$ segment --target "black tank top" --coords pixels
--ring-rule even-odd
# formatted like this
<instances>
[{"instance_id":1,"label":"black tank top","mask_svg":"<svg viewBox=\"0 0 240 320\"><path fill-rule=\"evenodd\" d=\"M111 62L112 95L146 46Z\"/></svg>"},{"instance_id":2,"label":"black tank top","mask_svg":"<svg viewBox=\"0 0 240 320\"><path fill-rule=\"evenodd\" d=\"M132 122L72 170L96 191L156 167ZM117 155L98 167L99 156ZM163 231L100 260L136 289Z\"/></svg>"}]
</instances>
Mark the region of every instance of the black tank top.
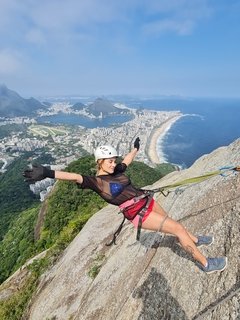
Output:
<instances>
[{"instance_id":1,"label":"black tank top","mask_svg":"<svg viewBox=\"0 0 240 320\"><path fill-rule=\"evenodd\" d=\"M83 189L90 189L94 191L100 195L105 201L111 204L119 206L126 201L131 199L144 193L143 190L134 187L131 183L130 179L124 173L128 165L121 163L116 165L115 169L113 174L106 175L92 176L87 176L83 175L83 183L78 186Z\"/></svg>"}]
</instances>

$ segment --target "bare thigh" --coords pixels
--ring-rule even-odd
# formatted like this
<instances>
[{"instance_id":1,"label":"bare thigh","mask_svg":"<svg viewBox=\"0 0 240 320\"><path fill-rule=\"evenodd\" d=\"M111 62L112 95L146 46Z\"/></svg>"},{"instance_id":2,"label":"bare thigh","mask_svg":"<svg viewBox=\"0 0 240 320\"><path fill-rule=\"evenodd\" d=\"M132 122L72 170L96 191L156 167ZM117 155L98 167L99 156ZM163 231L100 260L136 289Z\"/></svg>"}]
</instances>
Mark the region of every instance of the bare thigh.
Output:
<instances>
[{"instance_id":1,"label":"bare thigh","mask_svg":"<svg viewBox=\"0 0 240 320\"><path fill-rule=\"evenodd\" d=\"M164 232L176 236L179 240L181 245L187 252L191 253L194 258L203 265L205 266L207 262L206 258L198 249L195 244L197 240L197 238L191 234L186 230L182 224L168 217L164 209L160 207L160 205L155 202L152 212L149 215L147 219L143 222L142 227L145 229Z\"/></svg>"},{"instance_id":2,"label":"bare thigh","mask_svg":"<svg viewBox=\"0 0 240 320\"><path fill-rule=\"evenodd\" d=\"M146 229L154 231L161 231L165 233L167 233L178 236L181 232L186 231L182 225L178 222L174 220L167 216L167 214L161 206L156 202L155 201L152 211L146 220L143 223L141 228Z\"/></svg>"}]
</instances>

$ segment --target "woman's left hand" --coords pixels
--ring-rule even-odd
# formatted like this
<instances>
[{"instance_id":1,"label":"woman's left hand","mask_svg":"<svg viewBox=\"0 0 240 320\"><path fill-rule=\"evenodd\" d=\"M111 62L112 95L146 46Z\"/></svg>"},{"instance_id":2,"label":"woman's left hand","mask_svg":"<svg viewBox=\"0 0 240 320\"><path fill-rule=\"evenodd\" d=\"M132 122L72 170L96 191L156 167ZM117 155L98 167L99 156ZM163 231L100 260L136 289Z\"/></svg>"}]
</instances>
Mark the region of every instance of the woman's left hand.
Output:
<instances>
[{"instance_id":1,"label":"woman's left hand","mask_svg":"<svg viewBox=\"0 0 240 320\"><path fill-rule=\"evenodd\" d=\"M135 147L138 151L140 147L140 139L141 138L137 137L134 142L134 149Z\"/></svg>"}]
</instances>

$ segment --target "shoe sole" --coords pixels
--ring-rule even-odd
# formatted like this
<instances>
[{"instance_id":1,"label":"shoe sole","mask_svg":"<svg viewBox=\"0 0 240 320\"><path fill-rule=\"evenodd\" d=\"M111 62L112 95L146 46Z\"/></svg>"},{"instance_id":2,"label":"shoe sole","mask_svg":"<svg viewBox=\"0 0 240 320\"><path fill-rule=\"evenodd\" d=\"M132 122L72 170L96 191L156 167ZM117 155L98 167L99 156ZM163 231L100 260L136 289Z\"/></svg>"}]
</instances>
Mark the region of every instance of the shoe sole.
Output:
<instances>
[{"instance_id":1,"label":"shoe sole","mask_svg":"<svg viewBox=\"0 0 240 320\"><path fill-rule=\"evenodd\" d=\"M206 244L202 244L198 245L196 243L197 248L199 248L203 246L207 246L212 245L214 241L214 237L212 237L212 239L211 243Z\"/></svg>"},{"instance_id":2,"label":"shoe sole","mask_svg":"<svg viewBox=\"0 0 240 320\"><path fill-rule=\"evenodd\" d=\"M228 260L226 256L225 262L226 261L225 265L222 269L209 271L207 272L206 270L205 273L210 274L216 272L222 272L227 266Z\"/></svg>"}]
</instances>

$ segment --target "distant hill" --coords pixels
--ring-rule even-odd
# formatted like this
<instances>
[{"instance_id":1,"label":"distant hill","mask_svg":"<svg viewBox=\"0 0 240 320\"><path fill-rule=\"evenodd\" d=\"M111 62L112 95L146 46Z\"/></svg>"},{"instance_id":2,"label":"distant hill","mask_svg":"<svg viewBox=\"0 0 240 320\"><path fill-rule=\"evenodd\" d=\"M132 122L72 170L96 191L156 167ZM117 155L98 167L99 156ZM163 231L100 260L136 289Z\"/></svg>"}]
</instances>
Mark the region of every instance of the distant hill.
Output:
<instances>
[{"instance_id":1,"label":"distant hill","mask_svg":"<svg viewBox=\"0 0 240 320\"><path fill-rule=\"evenodd\" d=\"M37 100L33 98L26 99L22 98L19 94L14 91L9 89L4 85L0 85L0 117L28 116L33 115L35 114L38 109L44 109L48 107L46 105L41 103Z\"/></svg>"},{"instance_id":2,"label":"distant hill","mask_svg":"<svg viewBox=\"0 0 240 320\"><path fill-rule=\"evenodd\" d=\"M82 104L84 103L78 102L74 104L71 108L76 111L82 110L87 107L85 106L87 105Z\"/></svg>"},{"instance_id":3,"label":"distant hill","mask_svg":"<svg viewBox=\"0 0 240 320\"><path fill-rule=\"evenodd\" d=\"M114 114L126 113L130 112L126 109L121 109L114 106L109 100L101 98L97 98L93 103L87 106L86 110L87 112L96 116L100 116L102 114L103 116L109 114Z\"/></svg>"}]
</instances>

